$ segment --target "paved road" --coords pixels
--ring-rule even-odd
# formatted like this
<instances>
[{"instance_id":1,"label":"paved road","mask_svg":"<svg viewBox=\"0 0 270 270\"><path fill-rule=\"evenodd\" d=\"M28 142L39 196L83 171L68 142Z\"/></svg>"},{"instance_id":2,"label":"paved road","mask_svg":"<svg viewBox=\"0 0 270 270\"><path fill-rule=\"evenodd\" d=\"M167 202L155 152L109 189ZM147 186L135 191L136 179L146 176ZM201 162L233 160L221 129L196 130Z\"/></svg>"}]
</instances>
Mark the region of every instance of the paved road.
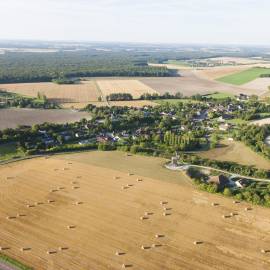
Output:
<instances>
[{"instance_id":1,"label":"paved road","mask_svg":"<svg viewBox=\"0 0 270 270\"><path fill-rule=\"evenodd\" d=\"M0 262L0 270L18 270L18 268L13 267L2 262Z\"/></svg>"},{"instance_id":2,"label":"paved road","mask_svg":"<svg viewBox=\"0 0 270 270\"><path fill-rule=\"evenodd\" d=\"M270 184L270 179L263 179L254 177L250 177L242 175L237 174L222 170L210 167L197 165L187 164L183 163L183 164L179 166L185 166L198 168L212 170L223 173L233 175L235 177L243 178L252 180L260 182L269 182Z\"/></svg>"}]
</instances>

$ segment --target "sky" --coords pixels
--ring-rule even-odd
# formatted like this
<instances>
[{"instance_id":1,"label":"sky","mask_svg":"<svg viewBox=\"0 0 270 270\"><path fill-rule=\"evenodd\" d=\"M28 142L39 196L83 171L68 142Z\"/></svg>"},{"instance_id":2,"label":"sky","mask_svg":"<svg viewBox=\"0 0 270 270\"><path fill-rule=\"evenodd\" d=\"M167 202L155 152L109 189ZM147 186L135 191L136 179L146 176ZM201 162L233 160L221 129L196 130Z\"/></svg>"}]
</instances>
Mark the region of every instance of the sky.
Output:
<instances>
[{"instance_id":1,"label":"sky","mask_svg":"<svg viewBox=\"0 0 270 270\"><path fill-rule=\"evenodd\" d=\"M189 43L212 44L227 44L270 45L269 15L270 5L270 0L138 0L7 0L0 0L0 39L47 40L94 41L135 42L158 43Z\"/></svg>"}]
</instances>

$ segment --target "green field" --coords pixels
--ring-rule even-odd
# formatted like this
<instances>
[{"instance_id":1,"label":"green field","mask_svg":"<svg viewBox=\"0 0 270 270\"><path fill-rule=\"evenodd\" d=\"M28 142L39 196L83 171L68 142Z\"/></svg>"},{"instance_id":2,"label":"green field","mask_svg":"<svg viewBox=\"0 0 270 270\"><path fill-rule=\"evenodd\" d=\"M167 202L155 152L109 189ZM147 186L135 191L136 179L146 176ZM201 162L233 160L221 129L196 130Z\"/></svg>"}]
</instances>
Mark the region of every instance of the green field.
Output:
<instances>
[{"instance_id":1,"label":"green field","mask_svg":"<svg viewBox=\"0 0 270 270\"><path fill-rule=\"evenodd\" d=\"M206 98L221 99L232 98L232 99L236 97L232 94L226 93L212 93L214 94L205 95Z\"/></svg>"},{"instance_id":2,"label":"green field","mask_svg":"<svg viewBox=\"0 0 270 270\"><path fill-rule=\"evenodd\" d=\"M172 104L176 104L180 102L185 103L196 103L200 102L195 100L189 99L161 99L157 100L153 100L153 102L154 102L161 105L167 103Z\"/></svg>"},{"instance_id":3,"label":"green field","mask_svg":"<svg viewBox=\"0 0 270 270\"><path fill-rule=\"evenodd\" d=\"M260 77L260 75L266 74L270 74L270 69L268 68L263 68L257 67L259 68L253 68L233 74L217 79L217 81L235 85L242 85L246 83L250 82Z\"/></svg>"},{"instance_id":4,"label":"green field","mask_svg":"<svg viewBox=\"0 0 270 270\"><path fill-rule=\"evenodd\" d=\"M190 64L182 60L169 60L164 63L166 64L177 65L185 67L190 67Z\"/></svg>"}]
</instances>

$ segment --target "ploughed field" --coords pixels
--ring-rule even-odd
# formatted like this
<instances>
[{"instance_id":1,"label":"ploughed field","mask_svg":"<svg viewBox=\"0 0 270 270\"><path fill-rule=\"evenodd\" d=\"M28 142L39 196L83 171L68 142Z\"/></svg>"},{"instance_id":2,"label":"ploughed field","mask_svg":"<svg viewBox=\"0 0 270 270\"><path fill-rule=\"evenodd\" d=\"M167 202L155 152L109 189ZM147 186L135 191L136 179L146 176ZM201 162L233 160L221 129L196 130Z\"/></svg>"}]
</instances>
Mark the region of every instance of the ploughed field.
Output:
<instances>
[{"instance_id":1,"label":"ploughed field","mask_svg":"<svg viewBox=\"0 0 270 270\"><path fill-rule=\"evenodd\" d=\"M1 222L0 241L2 252L40 270L55 269L67 270L96 269L139 269L156 270L191 269L266 269L270 268L269 253L262 253L260 249L269 250L269 209L255 207L246 212L247 203L234 204L231 199L200 192L193 188L181 172L168 171L160 166L165 160L136 156L129 156L120 152L91 152L81 154L57 156L48 158L41 158L14 163L0 167L0 218ZM235 214L225 219L221 215L228 215L231 213ZM219 205L212 206L213 201ZM108 158L112 163L107 163Z\"/></svg>"},{"instance_id":2,"label":"ploughed field","mask_svg":"<svg viewBox=\"0 0 270 270\"><path fill-rule=\"evenodd\" d=\"M72 110L48 109L49 110L35 109L10 108L8 109L0 109L0 129L11 128L15 128L19 125L28 125L41 124L45 122L57 123L61 124L69 122L75 122L80 120L83 118L90 119L89 113L83 112L79 112Z\"/></svg>"}]
</instances>

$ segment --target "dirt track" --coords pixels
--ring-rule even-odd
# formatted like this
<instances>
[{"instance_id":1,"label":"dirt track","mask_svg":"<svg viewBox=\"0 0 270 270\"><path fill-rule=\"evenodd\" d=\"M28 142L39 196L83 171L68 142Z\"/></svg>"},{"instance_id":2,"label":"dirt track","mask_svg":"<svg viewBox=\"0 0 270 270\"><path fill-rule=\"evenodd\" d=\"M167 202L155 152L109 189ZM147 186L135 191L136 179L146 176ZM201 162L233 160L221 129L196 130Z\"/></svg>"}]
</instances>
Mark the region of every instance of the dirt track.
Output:
<instances>
[{"instance_id":1,"label":"dirt track","mask_svg":"<svg viewBox=\"0 0 270 270\"><path fill-rule=\"evenodd\" d=\"M128 157L121 153L94 153L83 154L83 164L79 160L79 154L69 155L46 159L42 158L7 165L0 167L0 217L1 223L0 246L11 248L4 252L40 270L121 269L122 264L131 265L130 269L165 270L183 269L187 270L202 269L236 270L251 269L270 269L269 253L261 254L260 249L269 250L269 210L257 207L245 212L246 203L233 204L232 200L198 191L181 181L182 177L179 173L179 184L156 180L163 169L157 172L152 170L152 178L142 176L152 169L143 165L161 163L160 159L140 157ZM132 163L137 165L141 163L141 176L128 174L123 171L124 167L132 173ZM102 159L106 160L107 154L123 164L111 164L115 169L108 169ZM176 172L166 171L168 178L175 178ZM233 212L237 215L223 220L222 215L227 215ZM10 220L6 219L7 216L16 216L17 213L23 215ZM32 249L25 252L20 251L20 247L28 247ZM143 220L139 218L149 212L148 219ZM115 255L116 251L126 253L119 256ZM215 207L211 206L212 201L220 204ZM193 241L202 241L202 244L194 245ZM50 255L46 254L48 250L57 252ZM68 229L67 225L74 225L74 229ZM27 209L26 204L36 205ZM63 188L57 191L50 192L58 187ZM160 205L160 201L166 201L166 205ZM165 235L156 239L156 234ZM121 189L128 184L131 185L126 189ZM144 250L140 246L151 247ZM165 211L170 215L162 216ZM152 244L161 245L152 248ZM143 182L136 182L139 177ZM60 251L59 247L68 248ZM116 175L120 179L113 179ZM76 204L79 200L83 204ZM78 189L71 188L77 185ZM163 206L169 210L164 211ZM47 202L54 199L53 203Z\"/></svg>"}]
</instances>

